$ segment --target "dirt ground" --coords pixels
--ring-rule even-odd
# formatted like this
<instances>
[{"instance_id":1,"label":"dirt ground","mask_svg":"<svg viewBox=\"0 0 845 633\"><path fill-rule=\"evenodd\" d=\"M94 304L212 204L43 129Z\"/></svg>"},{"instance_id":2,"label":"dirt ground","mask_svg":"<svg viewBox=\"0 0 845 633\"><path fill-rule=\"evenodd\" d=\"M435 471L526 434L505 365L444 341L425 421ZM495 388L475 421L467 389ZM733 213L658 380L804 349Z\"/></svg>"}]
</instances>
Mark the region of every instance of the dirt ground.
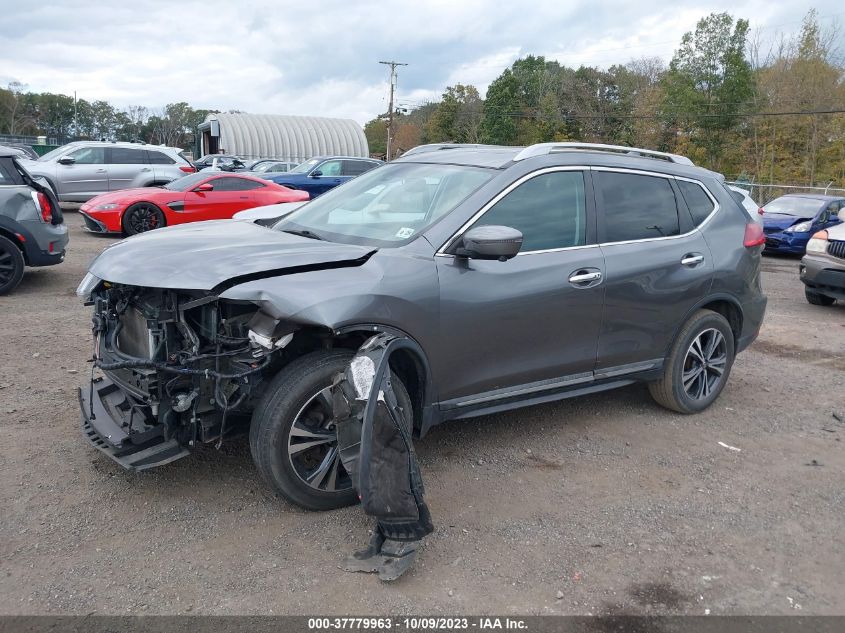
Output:
<instances>
[{"instance_id":1,"label":"dirt ground","mask_svg":"<svg viewBox=\"0 0 845 633\"><path fill-rule=\"evenodd\" d=\"M710 410L689 418L658 408L641 386L439 427L417 444L435 526L412 573L388 586L372 576L340 572L338 565L343 556L365 542L370 521L355 507L328 513L308 513L285 503L258 481L245 439L230 442L219 452L210 447L168 466L139 475L127 473L87 445L80 434L76 388L86 380L90 352L90 314L73 293L92 257L115 240L84 234L77 214L67 213L72 242L65 264L27 272L18 292L0 300L0 614L181 614L490 614L845 614L845 445L845 304L827 308L807 305L797 274L797 259L765 258L764 284L770 305L760 340L737 360L727 390Z\"/></svg>"}]
</instances>

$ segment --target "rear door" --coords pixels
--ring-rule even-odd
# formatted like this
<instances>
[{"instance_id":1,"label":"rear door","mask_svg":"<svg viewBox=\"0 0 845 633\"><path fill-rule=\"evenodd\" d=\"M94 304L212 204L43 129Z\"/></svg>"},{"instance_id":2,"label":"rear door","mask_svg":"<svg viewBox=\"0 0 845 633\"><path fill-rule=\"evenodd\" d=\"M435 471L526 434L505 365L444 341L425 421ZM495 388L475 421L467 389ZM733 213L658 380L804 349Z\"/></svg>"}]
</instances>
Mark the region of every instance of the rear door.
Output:
<instances>
[{"instance_id":1,"label":"rear door","mask_svg":"<svg viewBox=\"0 0 845 633\"><path fill-rule=\"evenodd\" d=\"M556 168L535 172L519 180L488 204L482 215L469 226L506 225L523 232L523 247L517 256L504 262L462 258L444 254L435 257L441 292L441 346L434 360L438 392L446 409L470 406L480 398L495 401L507 396L502 394L514 388L548 380L556 383L529 386L533 393L560 386L562 377L574 384L591 381L603 303L603 257L595 239L595 227L589 173L582 168Z\"/></svg>"},{"instance_id":2,"label":"rear door","mask_svg":"<svg viewBox=\"0 0 845 633\"><path fill-rule=\"evenodd\" d=\"M600 240L606 268L605 309L599 337L596 368L597 376L641 370L657 364L665 356L675 333L689 311L710 289L714 268L709 249L702 235L695 225L674 177L654 173L617 169L593 168ZM716 205L699 185L694 185L710 206L711 213Z\"/></svg>"},{"instance_id":3,"label":"rear door","mask_svg":"<svg viewBox=\"0 0 845 633\"><path fill-rule=\"evenodd\" d=\"M155 181L159 183L167 183L186 174L188 172L181 172L175 159L161 151L147 149L146 152L146 157L149 164L153 171ZM184 166L188 166L187 161Z\"/></svg>"},{"instance_id":4,"label":"rear door","mask_svg":"<svg viewBox=\"0 0 845 633\"><path fill-rule=\"evenodd\" d=\"M107 149L109 185L109 190L113 191L135 187L150 185L154 179L153 171L146 158L146 152L142 149L119 147L112 147Z\"/></svg>"},{"instance_id":5,"label":"rear door","mask_svg":"<svg viewBox=\"0 0 845 633\"><path fill-rule=\"evenodd\" d=\"M76 149L62 158L72 158L74 162L66 165L59 163L56 168L57 188L62 195L62 199L68 201L84 202L92 197L109 191L109 178L106 160L106 148L102 146L90 146Z\"/></svg>"}]
</instances>

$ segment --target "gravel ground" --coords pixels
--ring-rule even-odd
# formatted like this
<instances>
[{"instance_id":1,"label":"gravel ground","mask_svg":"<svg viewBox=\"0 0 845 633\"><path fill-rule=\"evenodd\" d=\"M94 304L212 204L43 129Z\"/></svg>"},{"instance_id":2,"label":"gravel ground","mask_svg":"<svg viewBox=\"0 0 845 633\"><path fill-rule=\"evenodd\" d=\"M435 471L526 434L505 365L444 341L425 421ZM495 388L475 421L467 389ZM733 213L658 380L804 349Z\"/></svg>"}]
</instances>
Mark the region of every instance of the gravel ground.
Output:
<instances>
[{"instance_id":1,"label":"gravel ground","mask_svg":"<svg viewBox=\"0 0 845 633\"><path fill-rule=\"evenodd\" d=\"M415 568L399 582L386 586L372 576L340 572L341 557L366 541L370 521L356 508L320 514L302 511L275 497L257 478L245 439L231 442L218 452L209 447L173 464L139 475L126 473L86 444L79 431L76 387L85 382L90 352L89 312L73 294L92 256L115 240L84 234L77 214L68 213L72 244L64 265L28 272L16 294L0 298L0 413L4 433L0 455L0 614L130 613L275 614L335 613L376 614L448 613L549 614L845 614L843 510L845 406L845 304L823 309L805 303L795 259L765 258L764 282L770 306L760 339L738 359L725 392L710 410L688 418L655 406L642 386L441 426L417 444L437 532L428 538Z\"/></svg>"}]
</instances>

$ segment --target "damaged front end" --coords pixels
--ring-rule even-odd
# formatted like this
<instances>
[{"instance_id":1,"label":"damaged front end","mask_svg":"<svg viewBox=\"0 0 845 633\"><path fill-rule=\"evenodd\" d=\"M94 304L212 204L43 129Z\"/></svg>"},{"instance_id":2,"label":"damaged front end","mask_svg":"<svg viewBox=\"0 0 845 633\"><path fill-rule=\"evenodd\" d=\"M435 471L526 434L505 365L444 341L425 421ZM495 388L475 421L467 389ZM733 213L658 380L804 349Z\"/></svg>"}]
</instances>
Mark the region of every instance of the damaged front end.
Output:
<instances>
[{"instance_id":1,"label":"damaged front end","mask_svg":"<svg viewBox=\"0 0 845 633\"><path fill-rule=\"evenodd\" d=\"M144 470L170 462L188 454L188 449L198 443L215 443L219 447L225 436L244 428L268 378L283 365L297 326L269 316L255 303L223 300L211 293L145 288L103 282L88 275L79 290L94 308L92 323L94 345L91 384L79 391L83 433L92 445L129 470Z\"/></svg>"}]
</instances>

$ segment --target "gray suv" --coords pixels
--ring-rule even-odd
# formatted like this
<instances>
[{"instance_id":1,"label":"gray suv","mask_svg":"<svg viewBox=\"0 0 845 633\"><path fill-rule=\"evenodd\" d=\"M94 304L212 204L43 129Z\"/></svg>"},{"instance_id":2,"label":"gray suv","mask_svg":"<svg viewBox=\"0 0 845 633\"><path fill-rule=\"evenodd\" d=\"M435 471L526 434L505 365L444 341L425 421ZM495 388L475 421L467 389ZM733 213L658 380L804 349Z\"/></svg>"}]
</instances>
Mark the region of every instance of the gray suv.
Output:
<instances>
[{"instance_id":1,"label":"gray suv","mask_svg":"<svg viewBox=\"0 0 845 633\"><path fill-rule=\"evenodd\" d=\"M35 161L26 162L26 167L31 174L45 177L62 203L82 203L99 194L122 189L153 186L166 184L196 170L190 162L182 156L179 148L128 143L81 141L69 143L46 154Z\"/></svg>"},{"instance_id":2,"label":"gray suv","mask_svg":"<svg viewBox=\"0 0 845 633\"><path fill-rule=\"evenodd\" d=\"M22 279L25 266L46 266L63 262L68 241L68 234L58 202L50 188L30 175L23 166L19 153L16 149L0 146L0 296L14 290Z\"/></svg>"},{"instance_id":3,"label":"gray suv","mask_svg":"<svg viewBox=\"0 0 845 633\"><path fill-rule=\"evenodd\" d=\"M736 354L748 347L758 334L767 304L760 285L763 226L734 199L718 174L696 167L685 157L626 147L557 143L522 148L433 146L378 167L300 207L269 228L234 220L178 226L131 238L102 252L77 290L94 309L95 364L103 373L80 391L83 430L90 443L128 469L143 470L184 456L198 443L221 442L237 429L249 429L251 453L264 480L292 501L310 509L328 509L357 500L337 447L332 382L373 334L402 339L402 348L390 357L394 392L420 435L437 424L644 382L658 403L678 413L697 413L712 404L725 386Z\"/></svg>"}]
</instances>

